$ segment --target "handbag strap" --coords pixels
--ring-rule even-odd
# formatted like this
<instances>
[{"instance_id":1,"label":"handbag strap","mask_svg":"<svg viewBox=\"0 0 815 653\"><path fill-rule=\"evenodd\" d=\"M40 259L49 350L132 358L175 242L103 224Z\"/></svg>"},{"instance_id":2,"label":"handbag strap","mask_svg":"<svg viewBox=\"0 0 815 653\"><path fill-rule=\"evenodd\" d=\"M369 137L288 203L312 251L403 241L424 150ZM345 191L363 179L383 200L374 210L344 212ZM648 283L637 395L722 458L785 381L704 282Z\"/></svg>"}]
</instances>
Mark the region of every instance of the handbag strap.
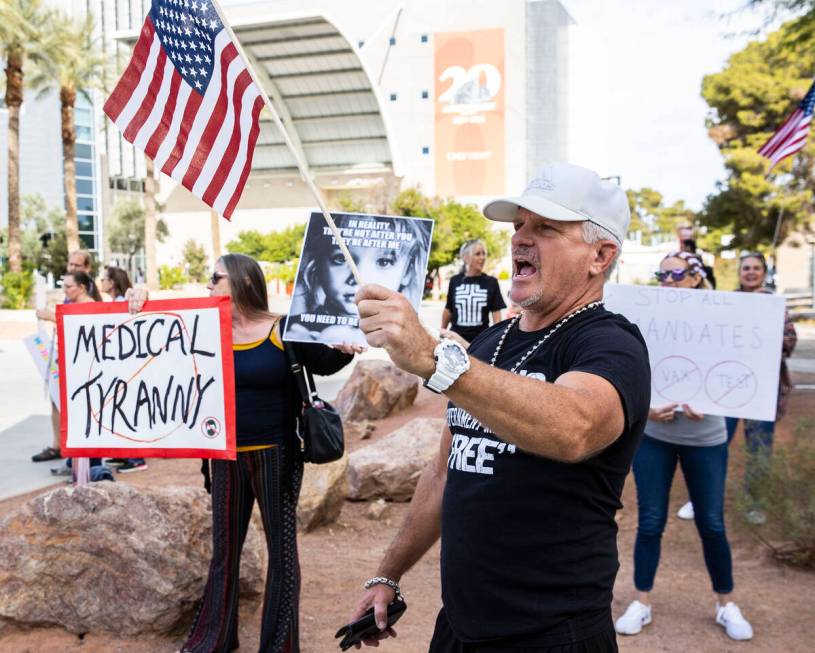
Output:
<instances>
[{"instance_id":1,"label":"handbag strap","mask_svg":"<svg viewBox=\"0 0 815 653\"><path fill-rule=\"evenodd\" d=\"M313 379L307 369L298 362L293 346L289 342L283 341L284 349L289 366L297 382L298 388L302 399L306 404L310 405L319 399Z\"/></svg>"}]
</instances>

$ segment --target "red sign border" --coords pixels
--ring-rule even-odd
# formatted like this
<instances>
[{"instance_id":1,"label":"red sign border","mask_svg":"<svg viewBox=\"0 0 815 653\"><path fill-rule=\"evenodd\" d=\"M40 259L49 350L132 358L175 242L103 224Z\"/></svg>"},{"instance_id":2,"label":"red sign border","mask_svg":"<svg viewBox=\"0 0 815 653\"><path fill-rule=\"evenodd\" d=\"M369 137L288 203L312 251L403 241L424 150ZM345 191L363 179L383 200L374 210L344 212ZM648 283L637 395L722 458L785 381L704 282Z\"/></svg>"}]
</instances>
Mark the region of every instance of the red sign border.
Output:
<instances>
[{"instance_id":1,"label":"red sign border","mask_svg":"<svg viewBox=\"0 0 815 653\"><path fill-rule=\"evenodd\" d=\"M224 412L226 424L226 448L222 450L187 448L89 448L67 447L67 412L61 408L68 405L65 363L64 315L127 313L128 307L127 302L90 302L78 304L60 304L56 306L60 383L60 441L63 456L91 457L164 458L199 458L236 460L235 387L232 333L231 302L230 297L218 297L153 300L144 303L142 312L218 308L219 314L224 394Z\"/></svg>"}]
</instances>

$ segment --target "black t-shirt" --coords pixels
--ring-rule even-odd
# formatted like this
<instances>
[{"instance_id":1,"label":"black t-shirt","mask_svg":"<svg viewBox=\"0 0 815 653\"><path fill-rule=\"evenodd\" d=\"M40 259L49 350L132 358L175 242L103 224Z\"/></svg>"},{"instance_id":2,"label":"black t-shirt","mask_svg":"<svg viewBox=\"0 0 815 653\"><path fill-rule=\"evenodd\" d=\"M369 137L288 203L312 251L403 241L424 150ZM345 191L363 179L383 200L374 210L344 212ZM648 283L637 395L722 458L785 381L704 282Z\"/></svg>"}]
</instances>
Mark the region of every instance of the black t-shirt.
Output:
<instances>
[{"instance_id":1,"label":"black t-shirt","mask_svg":"<svg viewBox=\"0 0 815 653\"><path fill-rule=\"evenodd\" d=\"M647 349L639 330L623 317L601 309L592 309L570 320L524 363L518 373L551 382L570 370L595 374L608 380L619 392L625 414L625 431L605 450L582 463L568 464L526 453L484 428L471 414L449 403L446 417L453 436L443 502L441 567L443 603L455 634L464 641L506 640L517 645L539 646L578 641L608 627L613 586L618 567L615 513L621 506L620 495L647 418L650 398L650 371ZM506 339L496 366L509 370L547 330L522 333L516 324ZM488 363L507 324L506 320L484 332L469 348L470 355Z\"/></svg>"},{"instance_id":2,"label":"black t-shirt","mask_svg":"<svg viewBox=\"0 0 815 653\"><path fill-rule=\"evenodd\" d=\"M462 273L452 276L449 284L446 307L452 313L451 330L457 333L470 342L489 326L489 313L506 308L497 279L491 276L483 274L473 277L468 277Z\"/></svg>"}]
</instances>

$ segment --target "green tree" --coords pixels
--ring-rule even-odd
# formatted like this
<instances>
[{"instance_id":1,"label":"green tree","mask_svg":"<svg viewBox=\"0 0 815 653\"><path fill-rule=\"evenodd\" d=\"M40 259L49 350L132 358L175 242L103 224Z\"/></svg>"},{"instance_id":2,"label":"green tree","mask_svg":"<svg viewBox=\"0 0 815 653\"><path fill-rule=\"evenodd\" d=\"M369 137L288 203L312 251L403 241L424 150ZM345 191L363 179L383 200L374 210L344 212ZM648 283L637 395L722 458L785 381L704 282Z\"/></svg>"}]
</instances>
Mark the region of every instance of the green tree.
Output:
<instances>
[{"instance_id":1,"label":"green tree","mask_svg":"<svg viewBox=\"0 0 815 653\"><path fill-rule=\"evenodd\" d=\"M52 12L48 11L43 0L1 0L0 5L0 58L5 59L5 105L8 112L7 166L8 182L8 262L10 271L18 272L22 269L20 227L19 160L19 115L24 95L24 65L26 61L34 62L50 59L58 41L53 25Z\"/></svg>"},{"instance_id":2,"label":"green tree","mask_svg":"<svg viewBox=\"0 0 815 653\"><path fill-rule=\"evenodd\" d=\"M506 252L509 241L509 232L494 229L492 225L478 210L474 205L462 204L451 199L431 198L424 195L416 188L408 188L397 195L392 204L391 210L394 215L432 218L435 222L428 265L428 270L432 272L443 266L453 263L457 259L460 246L469 239L480 239L484 241L488 251L500 258Z\"/></svg>"},{"instance_id":3,"label":"green tree","mask_svg":"<svg viewBox=\"0 0 815 653\"><path fill-rule=\"evenodd\" d=\"M75 153L76 131L74 112L77 94L81 93L91 103L90 90L103 88L105 76L106 61L94 36L94 19L89 13L85 18L73 18L62 12L56 12L52 18L56 42L52 55L38 62L30 79L30 87L40 89L43 94L55 88L59 94L61 110L61 134L63 154L63 171L65 195L67 250L72 251L80 248L77 216Z\"/></svg>"},{"instance_id":4,"label":"green tree","mask_svg":"<svg viewBox=\"0 0 815 653\"><path fill-rule=\"evenodd\" d=\"M693 225L696 221L696 213L690 209L680 200L669 206L665 206L662 194L655 190L647 187L638 190L630 189L626 191L632 216L629 233L640 232L643 243L647 245L675 238L677 226L688 224Z\"/></svg>"},{"instance_id":5,"label":"green tree","mask_svg":"<svg viewBox=\"0 0 815 653\"><path fill-rule=\"evenodd\" d=\"M768 176L769 162L756 152L794 109L812 83L812 75L815 70L815 38L801 39L801 18L785 24L762 40L752 42L730 57L723 71L704 77L701 94L710 106L707 122L710 135L723 154L727 177L707 199L699 221L710 230L734 233L731 248L755 248L768 246L773 240L778 220L783 214L779 242L793 230L809 224L813 206L815 147L812 140L801 152L781 163Z\"/></svg>"},{"instance_id":6,"label":"green tree","mask_svg":"<svg viewBox=\"0 0 815 653\"><path fill-rule=\"evenodd\" d=\"M811 34L812 27L815 27L815 0L749 0L748 6L752 8L764 8L770 12L765 16L764 25L768 25L783 16L790 17L798 17L802 19L796 26L796 30L799 35L805 37Z\"/></svg>"},{"instance_id":7,"label":"green tree","mask_svg":"<svg viewBox=\"0 0 815 653\"><path fill-rule=\"evenodd\" d=\"M187 268L187 273L190 278L197 282L203 281L207 275L207 256L203 245L190 238L185 244L182 252L182 256Z\"/></svg>"},{"instance_id":8,"label":"green tree","mask_svg":"<svg viewBox=\"0 0 815 653\"><path fill-rule=\"evenodd\" d=\"M65 214L61 208L49 208L41 195L26 195L21 198L20 217L21 260L25 269L37 269L44 273L51 272L57 279L65 272L67 265L67 251L65 235ZM7 226L0 229L1 242L0 247L0 258L7 257Z\"/></svg>"},{"instance_id":9,"label":"green tree","mask_svg":"<svg viewBox=\"0 0 815 653\"><path fill-rule=\"evenodd\" d=\"M112 219L108 226L108 241L112 251L126 255L128 262L128 269L132 268L133 257L144 248L145 240L145 227L146 211L137 201L125 201L116 205ZM160 243L170 234L164 219L158 219L156 227L156 238Z\"/></svg>"},{"instance_id":10,"label":"green tree","mask_svg":"<svg viewBox=\"0 0 815 653\"><path fill-rule=\"evenodd\" d=\"M237 239L230 242L225 246L228 252L235 253L242 253L261 261L283 263L295 260L299 258L305 231L305 224L300 225L293 225L283 230L270 232L264 234L256 230L240 231Z\"/></svg>"}]
</instances>

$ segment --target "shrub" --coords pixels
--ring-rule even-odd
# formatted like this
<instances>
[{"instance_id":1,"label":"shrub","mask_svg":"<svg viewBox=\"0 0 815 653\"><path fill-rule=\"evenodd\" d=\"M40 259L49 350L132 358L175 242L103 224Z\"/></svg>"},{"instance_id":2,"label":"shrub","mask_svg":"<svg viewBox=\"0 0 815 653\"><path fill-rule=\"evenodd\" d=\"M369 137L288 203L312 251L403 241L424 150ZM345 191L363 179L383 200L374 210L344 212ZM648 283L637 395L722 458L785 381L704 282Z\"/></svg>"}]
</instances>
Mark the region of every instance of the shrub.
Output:
<instances>
[{"instance_id":1,"label":"shrub","mask_svg":"<svg viewBox=\"0 0 815 653\"><path fill-rule=\"evenodd\" d=\"M264 272L267 282L274 279L278 279L285 283L290 283L294 281L296 270L296 263L271 263Z\"/></svg>"},{"instance_id":2,"label":"shrub","mask_svg":"<svg viewBox=\"0 0 815 653\"><path fill-rule=\"evenodd\" d=\"M30 271L14 272L7 271L2 276L0 282L2 285L2 307L13 309L24 309L28 307L34 287L34 277Z\"/></svg>"},{"instance_id":3,"label":"shrub","mask_svg":"<svg viewBox=\"0 0 815 653\"><path fill-rule=\"evenodd\" d=\"M159 283L161 289L171 289L182 284L187 282L188 278L181 266L176 266L172 267L166 264L159 267Z\"/></svg>"},{"instance_id":4,"label":"shrub","mask_svg":"<svg viewBox=\"0 0 815 653\"><path fill-rule=\"evenodd\" d=\"M742 508L749 508L752 502L758 502L766 514L767 522L759 526L751 526L755 535L771 552L775 559L798 566L815 568L815 441L799 433L795 444L777 448L767 466L767 475L753 484L754 497L743 496L740 502Z\"/></svg>"}]
</instances>

